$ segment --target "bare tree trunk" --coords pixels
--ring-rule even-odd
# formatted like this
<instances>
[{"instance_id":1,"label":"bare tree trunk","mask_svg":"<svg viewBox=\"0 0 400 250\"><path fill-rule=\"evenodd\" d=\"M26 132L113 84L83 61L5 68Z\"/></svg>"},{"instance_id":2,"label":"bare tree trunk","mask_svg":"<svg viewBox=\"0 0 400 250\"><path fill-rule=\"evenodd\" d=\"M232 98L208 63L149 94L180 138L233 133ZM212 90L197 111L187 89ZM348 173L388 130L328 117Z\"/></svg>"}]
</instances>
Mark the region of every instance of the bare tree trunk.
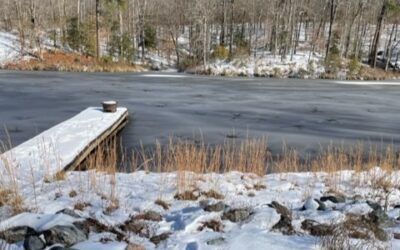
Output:
<instances>
[{"instance_id":1,"label":"bare tree trunk","mask_svg":"<svg viewBox=\"0 0 400 250\"><path fill-rule=\"evenodd\" d=\"M379 42L381 34L382 25L384 20L384 18L387 12L389 3L389 0L383 0L383 3L381 11L378 17L375 33L373 40L372 45L370 56L370 63L371 67L375 68L376 67L377 51L378 53Z\"/></svg>"},{"instance_id":2,"label":"bare tree trunk","mask_svg":"<svg viewBox=\"0 0 400 250\"><path fill-rule=\"evenodd\" d=\"M233 50L232 52L233 42L233 37L234 33L233 35L234 25L234 0L231 0L231 12L230 29L230 40L229 49L229 53L230 59L233 55Z\"/></svg>"},{"instance_id":3,"label":"bare tree trunk","mask_svg":"<svg viewBox=\"0 0 400 250\"><path fill-rule=\"evenodd\" d=\"M328 38L326 46L326 50L325 61L327 61L329 57L330 46L331 42L332 32L332 28L335 21L335 19L337 8L337 0L330 0L330 21L329 25Z\"/></svg>"},{"instance_id":4,"label":"bare tree trunk","mask_svg":"<svg viewBox=\"0 0 400 250\"><path fill-rule=\"evenodd\" d=\"M206 71L207 65L207 18L205 15L203 18L203 63L204 71Z\"/></svg>"},{"instance_id":5,"label":"bare tree trunk","mask_svg":"<svg viewBox=\"0 0 400 250\"><path fill-rule=\"evenodd\" d=\"M222 0L222 20L221 24L220 39L220 45L223 46L225 45L225 37L226 21L226 1L228 0Z\"/></svg>"},{"instance_id":6,"label":"bare tree trunk","mask_svg":"<svg viewBox=\"0 0 400 250\"><path fill-rule=\"evenodd\" d=\"M100 6L99 0L96 0L95 13L96 11L96 58L99 59L100 55L100 49L99 32L99 18Z\"/></svg>"},{"instance_id":7,"label":"bare tree trunk","mask_svg":"<svg viewBox=\"0 0 400 250\"><path fill-rule=\"evenodd\" d=\"M390 62L392 58L392 41L395 30L396 28L397 30L397 24L392 24L392 29L390 35L389 41L388 43L387 54L386 58L385 71L388 71L388 69Z\"/></svg>"}]
</instances>

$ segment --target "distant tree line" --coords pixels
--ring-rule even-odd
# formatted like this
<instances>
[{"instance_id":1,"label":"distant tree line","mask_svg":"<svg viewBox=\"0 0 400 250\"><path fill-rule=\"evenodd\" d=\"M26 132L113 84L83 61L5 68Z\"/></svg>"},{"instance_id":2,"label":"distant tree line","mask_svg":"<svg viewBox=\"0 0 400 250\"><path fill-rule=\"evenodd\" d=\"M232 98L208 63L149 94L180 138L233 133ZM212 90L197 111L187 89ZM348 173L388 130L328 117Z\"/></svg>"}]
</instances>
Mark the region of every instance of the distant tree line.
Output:
<instances>
[{"instance_id":1,"label":"distant tree line","mask_svg":"<svg viewBox=\"0 0 400 250\"><path fill-rule=\"evenodd\" d=\"M0 19L3 30L16 30L20 37L22 50L26 46L42 47L44 36L51 39L54 47L67 46L82 53L98 57L128 61L140 58L144 59L149 51L173 54L179 65L194 64L207 64L212 57L228 58L240 54L251 56L258 51L269 51L274 55L283 58L292 57L299 51L301 39L307 41L309 51L324 54L327 65L334 64L339 60L345 58L357 60L363 57L369 58L369 62L372 67L376 67L378 48L383 46L385 55L390 58L399 39L398 28L400 20L400 0L0 0ZM182 34L186 34L186 45L181 42ZM384 27L390 27L390 32L384 32ZM382 40L384 34L390 36Z\"/></svg>"}]
</instances>

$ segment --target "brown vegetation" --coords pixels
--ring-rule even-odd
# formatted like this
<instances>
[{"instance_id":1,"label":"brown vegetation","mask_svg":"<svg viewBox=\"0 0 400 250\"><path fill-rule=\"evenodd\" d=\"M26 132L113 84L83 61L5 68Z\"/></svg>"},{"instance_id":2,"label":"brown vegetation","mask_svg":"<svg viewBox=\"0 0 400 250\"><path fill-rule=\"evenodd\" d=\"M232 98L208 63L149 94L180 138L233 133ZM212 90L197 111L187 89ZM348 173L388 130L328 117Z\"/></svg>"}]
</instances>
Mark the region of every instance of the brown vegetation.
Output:
<instances>
[{"instance_id":1,"label":"brown vegetation","mask_svg":"<svg viewBox=\"0 0 400 250\"><path fill-rule=\"evenodd\" d=\"M45 51L40 56L40 58L33 58L12 63L7 64L3 66L3 69L14 70L43 71L58 71L81 72L140 72L145 70L143 67L129 63L121 62L115 62L104 60L98 60L95 58L90 56L86 56L76 53L70 53L59 51Z\"/></svg>"}]
</instances>

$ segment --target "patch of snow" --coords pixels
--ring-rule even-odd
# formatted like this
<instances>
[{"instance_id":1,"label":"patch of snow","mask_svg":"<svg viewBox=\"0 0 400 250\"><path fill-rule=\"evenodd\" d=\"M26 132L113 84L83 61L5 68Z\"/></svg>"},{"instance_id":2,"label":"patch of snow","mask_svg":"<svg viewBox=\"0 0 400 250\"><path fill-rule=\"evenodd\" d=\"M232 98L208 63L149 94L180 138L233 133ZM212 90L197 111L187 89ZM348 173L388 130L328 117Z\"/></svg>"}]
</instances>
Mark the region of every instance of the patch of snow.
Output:
<instances>
[{"instance_id":1,"label":"patch of snow","mask_svg":"<svg viewBox=\"0 0 400 250\"><path fill-rule=\"evenodd\" d=\"M0 231L9 229L9 228L21 226L28 226L32 228L37 231L43 231L51 228L57 225L65 226L72 225L73 222L81 220L61 213L59 214L43 214L29 213L25 212L8 219L0 222Z\"/></svg>"},{"instance_id":2,"label":"patch of snow","mask_svg":"<svg viewBox=\"0 0 400 250\"><path fill-rule=\"evenodd\" d=\"M11 33L5 32L0 31L0 65L16 60L21 58L21 45L17 36Z\"/></svg>"},{"instance_id":3,"label":"patch of snow","mask_svg":"<svg viewBox=\"0 0 400 250\"><path fill-rule=\"evenodd\" d=\"M159 78L184 78L187 76L183 75L179 74L180 75L168 74L145 74L140 76L144 77Z\"/></svg>"},{"instance_id":4,"label":"patch of snow","mask_svg":"<svg viewBox=\"0 0 400 250\"><path fill-rule=\"evenodd\" d=\"M387 85L398 86L400 85L400 81L335 81L334 83L338 84L351 85Z\"/></svg>"},{"instance_id":5,"label":"patch of snow","mask_svg":"<svg viewBox=\"0 0 400 250\"><path fill-rule=\"evenodd\" d=\"M93 171L86 172L68 172L64 181L41 183L35 191L28 184L21 192L28 209L34 209L36 213L25 213L9 218L1 218L1 227L8 228L15 226L28 225L39 230L49 228L55 225L72 223L76 219L65 215L53 215L50 208L73 208L76 203L86 203L90 205L78 212L82 218L93 218L108 226L118 226L143 211L153 210L161 214L163 218L161 222L151 222L151 236L167 232L171 233L170 237L156 246L149 239L132 233L129 237L131 241L150 249L265 249L266 245L278 249L319 249L319 239L309 235L301 229L301 223L306 219L311 219L324 224L334 224L342 222L348 213L366 214L370 209L365 201L375 199L372 187L367 184L358 188L365 190L363 201L354 202L350 199L347 203L323 210L300 210L308 198L328 193L330 189L325 180L332 175L325 173L302 173L270 174L262 177L236 172L220 174L213 173L201 175L189 172L185 173L192 180L191 184L202 192L213 189L224 195L223 203L231 208L251 208L252 214L248 220L240 223L220 219L223 212L207 212L202 209L199 200L217 201L203 196L197 201L184 201L173 198L177 191L178 173L154 173L142 171L131 173L116 173L115 176ZM125 249L126 244L117 242L115 236L109 233L92 233L87 241L74 245L74 249ZM292 226L302 234L287 236L271 228L280 220L280 214L267 205L276 200L292 211ZM345 171L340 173L340 183L343 188L338 187L348 198L359 192L353 185L355 172ZM223 227L223 232L215 232L208 228L198 229L203 223L212 220L219 221ZM109 197L112 191L120 206L111 212L106 212L109 202L105 197ZM244 187L253 188L256 183L266 185L266 189L252 190L255 195L251 197L241 193ZM154 204L156 199L161 199L171 205L167 211ZM384 174L384 170L374 169L364 174L370 177L374 173ZM392 193L389 200L398 201L400 193ZM399 210L389 208L388 214L396 216ZM224 240L217 241L218 245L210 245L208 242L222 237ZM77 191L77 195L72 197L68 194L73 190ZM110 239L102 244L104 238ZM397 173L394 178L400 177Z\"/></svg>"}]
</instances>

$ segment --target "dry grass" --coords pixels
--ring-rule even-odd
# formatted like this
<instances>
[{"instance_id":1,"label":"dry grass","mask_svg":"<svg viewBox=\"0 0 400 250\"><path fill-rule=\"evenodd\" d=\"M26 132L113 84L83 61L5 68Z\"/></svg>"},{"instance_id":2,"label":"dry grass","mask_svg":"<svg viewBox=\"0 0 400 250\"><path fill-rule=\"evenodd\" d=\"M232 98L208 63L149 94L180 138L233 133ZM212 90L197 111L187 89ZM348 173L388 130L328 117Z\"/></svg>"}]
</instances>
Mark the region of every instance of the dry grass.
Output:
<instances>
[{"instance_id":1,"label":"dry grass","mask_svg":"<svg viewBox=\"0 0 400 250\"><path fill-rule=\"evenodd\" d=\"M164 210L168 210L170 208L170 204L169 204L165 201L161 199L157 199L155 202L156 205L161 206Z\"/></svg>"},{"instance_id":2,"label":"dry grass","mask_svg":"<svg viewBox=\"0 0 400 250\"><path fill-rule=\"evenodd\" d=\"M7 129L5 130L6 134L8 143L4 143L0 140L0 207L6 205L10 206L11 210L13 214L17 214L21 212L26 210L24 206L24 201L21 195L19 187L15 170L16 168L15 163L12 159L13 156L9 154L2 154L2 152L7 152L12 146L11 140Z\"/></svg>"},{"instance_id":3,"label":"dry grass","mask_svg":"<svg viewBox=\"0 0 400 250\"><path fill-rule=\"evenodd\" d=\"M205 196L207 198L211 198L220 200L225 198L225 196L218 192L213 189L210 190L205 192L201 192L201 195Z\"/></svg>"},{"instance_id":4,"label":"dry grass","mask_svg":"<svg viewBox=\"0 0 400 250\"><path fill-rule=\"evenodd\" d=\"M142 146L140 150L134 152L130 162L131 169L161 172L169 172L176 171L177 199L194 200L199 196L192 193L197 187L196 183L202 178L203 173L221 173L233 171L256 174L256 176L263 176L267 173L281 173L309 171L314 173L321 172L328 173L327 179L328 185L332 190L337 190L342 178L339 172L345 170L352 170L356 172L353 176L353 184L357 186L368 184L382 188L387 195L389 189L393 189L393 181L390 174L381 180L377 176L363 175L359 173L370 170L378 166L389 174L399 169L400 158L392 145L386 147L366 146L362 143L351 146L336 146L330 145L321 149L319 153L311 158L302 158L296 149L290 148L283 142L282 153L273 157L269 152L266 138L256 139L247 139L237 143L233 139L221 145L208 146L203 143L194 143L179 140L175 141L171 138L169 143L162 147L158 142L152 150L145 150ZM259 182L253 189L258 190L266 188L264 183Z\"/></svg>"},{"instance_id":5,"label":"dry grass","mask_svg":"<svg viewBox=\"0 0 400 250\"><path fill-rule=\"evenodd\" d=\"M320 245L322 249L327 250L350 250L373 249L382 250L389 249L391 248L384 243L388 240L385 231L379 227L379 225L366 217L368 216L352 215L347 215L345 221L334 226L331 234L321 237Z\"/></svg>"},{"instance_id":6,"label":"dry grass","mask_svg":"<svg viewBox=\"0 0 400 250\"><path fill-rule=\"evenodd\" d=\"M58 71L81 72L141 72L145 70L144 68L133 64L116 62L97 61L96 58L90 56L86 56L76 53L68 53L60 51L44 51L39 59L35 58L28 60L22 60L16 63L10 63L3 66L4 69L13 70L43 71Z\"/></svg>"}]
</instances>

